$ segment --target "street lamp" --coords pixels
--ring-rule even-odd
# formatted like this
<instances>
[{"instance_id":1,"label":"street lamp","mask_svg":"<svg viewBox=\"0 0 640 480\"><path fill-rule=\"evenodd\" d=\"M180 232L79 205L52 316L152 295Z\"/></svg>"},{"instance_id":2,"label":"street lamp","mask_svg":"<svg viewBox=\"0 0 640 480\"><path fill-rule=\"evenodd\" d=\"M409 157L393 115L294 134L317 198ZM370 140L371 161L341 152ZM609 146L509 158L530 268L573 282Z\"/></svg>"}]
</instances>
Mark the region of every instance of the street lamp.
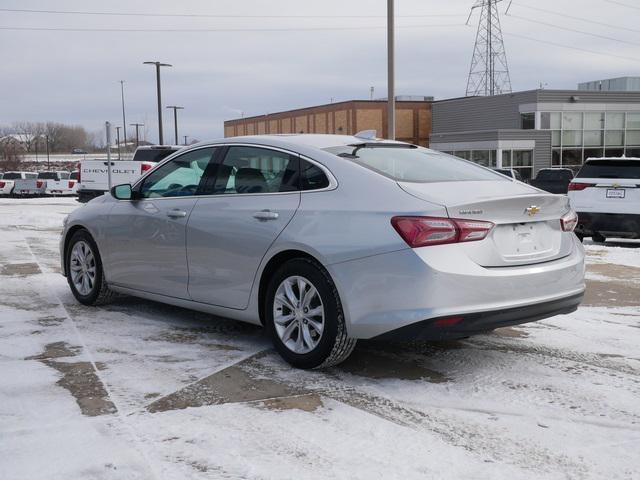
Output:
<instances>
[{"instance_id":1,"label":"street lamp","mask_svg":"<svg viewBox=\"0 0 640 480\"><path fill-rule=\"evenodd\" d=\"M162 63L157 61L148 61L142 63L144 64L155 65L156 69L157 91L158 124L159 132L159 144L161 145L164 143L163 138L162 114L161 105L161 93L160 70L161 67L171 67L171 64Z\"/></svg>"},{"instance_id":2,"label":"street lamp","mask_svg":"<svg viewBox=\"0 0 640 480\"><path fill-rule=\"evenodd\" d=\"M136 149L139 145L139 127L144 126L144 124L140 123L132 123L131 126L135 126L136 136Z\"/></svg>"},{"instance_id":3,"label":"street lamp","mask_svg":"<svg viewBox=\"0 0 640 480\"><path fill-rule=\"evenodd\" d=\"M174 131L175 145L178 145L178 133L177 114L177 110L184 109L184 107L180 106L168 106L165 108L172 109L173 109L174 113Z\"/></svg>"}]
</instances>

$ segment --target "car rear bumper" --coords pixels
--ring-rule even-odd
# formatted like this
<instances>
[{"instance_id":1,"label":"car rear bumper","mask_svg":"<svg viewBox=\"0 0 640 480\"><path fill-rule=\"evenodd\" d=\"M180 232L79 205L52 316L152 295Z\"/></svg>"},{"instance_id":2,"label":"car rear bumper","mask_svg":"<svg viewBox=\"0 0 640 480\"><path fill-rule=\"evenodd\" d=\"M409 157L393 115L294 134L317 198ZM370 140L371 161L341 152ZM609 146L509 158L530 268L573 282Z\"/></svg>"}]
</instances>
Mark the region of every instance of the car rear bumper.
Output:
<instances>
[{"instance_id":1,"label":"car rear bumper","mask_svg":"<svg viewBox=\"0 0 640 480\"><path fill-rule=\"evenodd\" d=\"M631 238L640 238L640 214L595 213L589 212L577 212L579 219L576 229L576 233L585 236L590 236L596 232L606 236L611 236Z\"/></svg>"},{"instance_id":2,"label":"car rear bumper","mask_svg":"<svg viewBox=\"0 0 640 480\"><path fill-rule=\"evenodd\" d=\"M568 311L577 306L584 291L584 251L576 236L572 235L573 246L568 256L548 262L516 267L490 268L481 267L465 255L458 245L445 245L403 250L327 266L337 286L343 305L349 335L355 338L371 338L416 324L417 330L424 330L422 339L429 331L424 329L424 322L457 316L469 319L468 330L473 332L494 328L504 322L511 324L537 320ZM445 324L433 338L443 338L449 328L453 335L460 336L455 326Z\"/></svg>"}]
</instances>

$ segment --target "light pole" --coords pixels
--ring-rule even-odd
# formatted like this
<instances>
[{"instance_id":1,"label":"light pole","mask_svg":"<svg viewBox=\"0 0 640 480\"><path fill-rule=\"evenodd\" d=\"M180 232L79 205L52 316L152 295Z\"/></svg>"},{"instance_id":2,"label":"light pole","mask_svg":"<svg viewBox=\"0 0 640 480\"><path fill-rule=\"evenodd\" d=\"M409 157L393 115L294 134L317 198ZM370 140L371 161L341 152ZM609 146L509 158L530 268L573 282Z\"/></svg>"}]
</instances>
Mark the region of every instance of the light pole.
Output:
<instances>
[{"instance_id":1,"label":"light pole","mask_svg":"<svg viewBox=\"0 0 640 480\"><path fill-rule=\"evenodd\" d=\"M46 143L47 164L47 170L50 170L50 166L49 149L49 134L45 135Z\"/></svg>"},{"instance_id":2,"label":"light pole","mask_svg":"<svg viewBox=\"0 0 640 480\"><path fill-rule=\"evenodd\" d=\"M184 144L186 147L187 143L187 140L188 136L186 135L184 135Z\"/></svg>"},{"instance_id":3,"label":"light pole","mask_svg":"<svg viewBox=\"0 0 640 480\"><path fill-rule=\"evenodd\" d=\"M118 160L121 160L120 139L120 129L123 127L119 126L116 126L117 142Z\"/></svg>"},{"instance_id":4,"label":"light pole","mask_svg":"<svg viewBox=\"0 0 640 480\"><path fill-rule=\"evenodd\" d=\"M127 139L126 134L126 121L125 110L124 89L124 80L120 80L121 88L122 111L123 125L123 134L125 149L126 150Z\"/></svg>"},{"instance_id":5,"label":"light pole","mask_svg":"<svg viewBox=\"0 0 640 480\"><path fill-rule=\"evenodd\" d=\"M388 61L388 107L387 116L388 138L395 141L395 77L394 66L395 62L394 57L394 0L387 0L387 24L388 29L387 33Z\"/></svg>"},{"instance_id":6,"label":"light pole","mask_svg":"<svg viewBox=\"0 0 640 480\"><path fill-rule=\"evenodd\" d=\"M161 145L164 143L163 138L162 114L161 105L161 93L160 70L161 67L171 67L171 64L162 63L157 61L148 61L142 63L145 64L155 65L156 69L157 93L158 122L159 134L159 144Z\"/></svg>"},{"instance_id":7,"label":"light pole","mask_svg":"<svg viewBox=\"0 0 640 480\"><path fill-rule=\"evenodd\" d=\"M142 123L132 123L131 126L135 126L136 136L136 149L139 145L139 127L144 126L144 124Z\"/></svg>"},{"instance_id":8,"label":"light pole","mask_svg":"<svg viewBox=\"0 0 640 480\"><path fill-rule=\"evenodd\" d=\"M172 109L173 109L174 113L174 131L175 145L178 145L178 131L177 114L177 110L180 110L185 108L181 106L168 106L165 108Z\"/></svg>"}]
</instances>

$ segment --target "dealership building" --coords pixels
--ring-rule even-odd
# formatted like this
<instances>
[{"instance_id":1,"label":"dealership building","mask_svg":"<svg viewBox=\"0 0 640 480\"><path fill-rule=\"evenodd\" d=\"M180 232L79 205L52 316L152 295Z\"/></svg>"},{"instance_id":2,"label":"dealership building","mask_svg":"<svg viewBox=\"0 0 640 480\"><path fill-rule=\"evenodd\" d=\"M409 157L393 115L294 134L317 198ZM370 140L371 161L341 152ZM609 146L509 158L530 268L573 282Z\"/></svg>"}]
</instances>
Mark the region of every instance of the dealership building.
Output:
<instances>
[{"instance_id":1,"label":"dealership building","mask_svg":"<svg viewBox=\"0 0 640 480\"><path fill-rule=\"evenodd\" d=\"M485 97L468 97L434 102L432 106L432 132L430 138L430 148L451 153L487 166L518 169L524 178L531 178L540 168L565 167L577 170L586 158L605 156L640 156L640 91L546 90L542 89Z\"/></svg>"},{"instance_id":2,"label":"dealership building","mask_svg":"<svg viewBox=\"0 0 640 480\"><path fill-rule=\"evenodd\" d=\"M543 89L480 97L465 97L436 101L429 97L399 97L396 106L396 139L450 153L486 166L517 169L523 178L533 178L541 168L562 167L578 170L586 158L606 156L640 156L640 91L628 90L629 82L602 81L592 82L599 88L574 90L551 90ZM368 101L355 100L226 121L225 136L232 136L275 133L321 133L354 134L359 131L373 129L381 138L388 138L386 100Z\"/></svg>"}]
</instances>

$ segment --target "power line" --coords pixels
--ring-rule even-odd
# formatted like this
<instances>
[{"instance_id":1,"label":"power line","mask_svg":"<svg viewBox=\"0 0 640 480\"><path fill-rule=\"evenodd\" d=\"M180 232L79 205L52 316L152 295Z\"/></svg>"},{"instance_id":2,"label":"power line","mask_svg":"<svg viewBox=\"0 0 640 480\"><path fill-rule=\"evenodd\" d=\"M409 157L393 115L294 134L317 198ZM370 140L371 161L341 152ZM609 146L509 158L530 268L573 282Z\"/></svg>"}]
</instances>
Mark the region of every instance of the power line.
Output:
<instances>
[{"instance_id":1,"label":"power line","mask_svg":"<svg viewBox=\"0 0 640 480\"><path fill-rule=\"evenodd\" d=\"M555 24L550 23L519 16L518 15L508 14L508 16L529 22L551 27L567 31L591 36L612 41L614 41L631 45L640 46L640 43L636 42L633 42L616 38L585 31L562 26Z\"/></svg>"},{"instance_id":2,"label":"power line","mask_svg":"<svg viewBox=\"0 0 640 480\"><path fill-rule=\"evenodd\" d=\"M145 29L109 28L77 28L55 27L22 27L0 26L0 30L21 31L54 31L77 32L105 32L109 33L116 32L157 33L177 32L188 33L199 33L210 32L214 33L233 32L281 32L304 31L338 31L363 30L386 29L386 26L341 27L324 27L258 28L225 29L209 28L167 28ZM464 23L458 24L444 24L414 25L398 26L397 28L407 29L412 28L455 27L466 27Z\"/></svg>"},{"instance_id":3,"label":"power line","mask_svg":"<svg viewBox=\"0 0 640 480\"><path fill-rule=\"evenodd\" d=\"M0 8L0 11L6 12L21 13L57 14L68 15L83 15L106 16L122 16L145 17L166 17L199 18L288 18L296 19L311 18L386 18L386 15L283 15L240 15L226 14L222 15L218 14L171 14L155 13L133 12L114 12L92 11L43 10L31 9L20 9ZM464 16L461 14L427 14L423 15L396 15L396 17L411 18L446 17L459 17Z\"/></svg>"},{"instance_id":4,"label":"power line","mask_svg":"<svg viewBox=\"0 0 640 480\"><path fill-rule=\"evenodd\" d=\"M607 1L609 3L615 4L629 8L640 10L640 7L634 5L630 5L625 3L613 0L604 0Z\"/></svg>"},{"instance_id":5,"label":"power line","mask_svg":"<svg viewBox=\"0 0 640 480\"><path fill-rule=\"evenodd\" d=\"M541 12L561 17L565 19L568 18L588 23L590 23L611 28L618 30L623 30L632 32L636 33L640 33L640 30L606 23L593 20L585 18L546 9L542 8L534 7L518 2L510 2L519 6L527 9ZM507 15L509 14L505 12Z\"/></svg>"},{"instance_id":6,"label":"power line","mask_svg":"<svg viewBox=\"0 0 640 480\"><path fill-rule=\"evenodd\" d=\"M535 42L541 43L558 47L565 48L598 55L607 57L612 58L617 58L636 62L640 62L640 58L622 56L609 53L601 52L567 45L543 40L522 35L508 32L503 32L504 35L506 35L524 39Z\"/></svg>"}]
</instances>

